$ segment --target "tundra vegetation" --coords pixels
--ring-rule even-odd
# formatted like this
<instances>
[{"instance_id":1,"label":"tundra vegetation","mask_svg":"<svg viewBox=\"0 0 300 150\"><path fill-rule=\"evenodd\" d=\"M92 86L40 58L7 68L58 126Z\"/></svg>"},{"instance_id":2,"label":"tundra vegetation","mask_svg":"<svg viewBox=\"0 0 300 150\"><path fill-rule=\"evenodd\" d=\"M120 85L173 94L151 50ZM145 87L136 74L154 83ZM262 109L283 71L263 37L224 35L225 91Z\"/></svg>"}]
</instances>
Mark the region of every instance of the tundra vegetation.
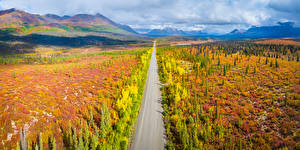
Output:
<instances>
[{"instance_id":1,"label":"tundra vegetation","mask_svg":"<svg viewBox=\"0 0 300 150\"><path fill-rule=\"evenodd\" d=\"M124 51L115 51L73 55L71 56L52 56L44 57L36 55L25 54L19 55L7 55L0 58L0 147L7 149L20 149L25 146L30 150L33 149L105 149L127 149L129 142L129 138L131 134L133 125L137 117L141 102L151 55L151 48L143 48L139 49Z\"/></svg>"},{"instance_id":2,"label":"tundra vegetation","mask_svg":"<svg viewBox=\"0 0 300 150\"><path fill-rule=\"evenodd\" d=\"M157 50L160 79L164 85L162 89L163 104L164 110L164 119L167 137L167 142L166 149L253 149L300 149L299 139L300 133L299 127L300 93L300 79L299 46L287 45L261 44L253 43L242 41L234 42L218 42L202 44L198 45L170 47L166 46L158 47Z\"/></svg>"}]
</instances>

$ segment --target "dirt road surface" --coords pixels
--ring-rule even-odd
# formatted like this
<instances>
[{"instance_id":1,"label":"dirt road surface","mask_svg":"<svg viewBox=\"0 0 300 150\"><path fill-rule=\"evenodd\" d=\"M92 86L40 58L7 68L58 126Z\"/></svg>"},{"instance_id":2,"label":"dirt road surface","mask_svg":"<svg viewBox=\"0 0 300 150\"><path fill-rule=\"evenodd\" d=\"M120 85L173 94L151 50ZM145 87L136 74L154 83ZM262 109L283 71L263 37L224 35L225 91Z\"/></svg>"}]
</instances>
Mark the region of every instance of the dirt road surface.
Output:
<instances>
[{"instance_id":1,"label":"dirt road surface","mask_svg":"<svg viewBox=\"0 0 300 150\"><path fill-rule=\"evenodd\" d=\"M131 145L131 150L163 150L165 142L164 133L164 125L162 117L163 107L162 109L161 98L160 85L158 73L158 69L155 52L155 47L156 45L154 41L152 55L148 72L148 76L144 92L142 105L139 113L138 120L133 141Z\"/></svg>"}]
</instances>

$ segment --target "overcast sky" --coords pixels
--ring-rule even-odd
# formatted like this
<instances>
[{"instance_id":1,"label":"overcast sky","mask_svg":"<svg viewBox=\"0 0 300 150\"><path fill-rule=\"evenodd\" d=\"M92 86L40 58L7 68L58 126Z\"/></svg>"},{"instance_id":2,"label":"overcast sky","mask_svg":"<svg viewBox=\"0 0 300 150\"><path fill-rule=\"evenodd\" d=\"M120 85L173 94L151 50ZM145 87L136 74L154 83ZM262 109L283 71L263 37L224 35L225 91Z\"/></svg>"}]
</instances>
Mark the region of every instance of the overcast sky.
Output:
<instances>
[{"instance_id":1,"label":"overcast sky","mask_svg":"<svg viewBox=\"0 0 300 150\"><path fill-rule=\"evenodd\" d=\"M300 0L0 0L0 10L3 9L15 8L32 13L44 14L51 13L61 15L71 15L81 13L87 13L91 14L100 13L108 17L116 22L129 25L134 28L153 28L174 27L185 30L202 30L207 32L222 33L228 32L235 28L247 29L251 26L274 25L279 21L294 21L296 26L300 26Z\"/></svg>"}]
</instances>

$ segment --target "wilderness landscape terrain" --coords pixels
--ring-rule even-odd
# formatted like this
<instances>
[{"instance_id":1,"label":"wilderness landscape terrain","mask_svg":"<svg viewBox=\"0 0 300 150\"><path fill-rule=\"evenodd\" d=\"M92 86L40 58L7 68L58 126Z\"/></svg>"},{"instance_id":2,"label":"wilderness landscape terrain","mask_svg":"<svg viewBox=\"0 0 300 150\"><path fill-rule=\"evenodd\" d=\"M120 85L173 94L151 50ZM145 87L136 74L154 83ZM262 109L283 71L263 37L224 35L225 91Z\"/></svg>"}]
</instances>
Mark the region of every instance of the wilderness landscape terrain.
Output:
<instances>
[{"instance_id":1,"label":"wilderness landscape terrain","mask_svg":"<svg viewBox=\"0 0 300 150\"><path fill-rule=\"evenodd\" d=\"M222 34L210 33L203 30L187 30L168 27L157 29L138 29L115 22L101 14L76 13L72 15L36 14L13 8L0 11L0 149L35 150L51 149L108 150L130 149L134 150L147 149L186 149L190 150L223 149L300 149L300 28L292 22L279 22L275 25L252 26L247 29L236 29Z\"/></svg>"},{"instance_id":2,"label":"wilderness landscape terrain","mask_svg":"<svg viewBox=\"0 0 300 150\"><path fill-rule=\"evenodd\" d=\"M278 44L255 44L258 43L268 43L271 41L266 41L250 42L240 41L238 42L222 42L208 43L199 45L175 47L164 47L158 48L158 61L161 81L167 85L162 88L163 97L165 126L168 137L167 149L277 149L282 148L291 149L295 149L299 148L299 106L299 81L300 76L299 51L299 47L295 46Z\"/></svg>"}]
</instances>

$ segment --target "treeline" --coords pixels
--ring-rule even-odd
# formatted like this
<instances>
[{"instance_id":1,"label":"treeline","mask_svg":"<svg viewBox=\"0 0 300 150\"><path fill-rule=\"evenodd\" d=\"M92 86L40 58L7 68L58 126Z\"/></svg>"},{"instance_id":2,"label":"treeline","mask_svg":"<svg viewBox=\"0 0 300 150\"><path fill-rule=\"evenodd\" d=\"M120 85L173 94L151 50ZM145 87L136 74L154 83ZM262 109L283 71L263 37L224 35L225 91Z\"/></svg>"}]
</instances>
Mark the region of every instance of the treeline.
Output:
<instances>
[{"instance_id":1,"label":"treeline","mask_svg":"<svg viewBox=\"0 0 300 150\"><path fill-rule=\"evenodd\" d=\"M300 46L288 45L265 44L259 44L251 42L239 41L222 41L220 42L206 43L198 45L193 45L189 47L190 51L192 49L197 49L200 53L204 51L211 50L213 54L216 51L221 51L226 54L224 55L229 55L234 54L239 52L239 53L247 55L263 56L265 57L278 58L285 59L291 61L299 61L299 54Z\"/></svg>"},{"instance_id":2,"label":"treeline","mask_svg":"<svg viewBox=\"0 0 300 150\"><path fill-rule=\"evenodd\" d=\"M147 49L141 49L143 50L138 50L118 51L106 51L95 53L80 54L76 55L71 55L55 54L51 54L47 56L42 56L39 54L35 54L31 55L27 54L22 54L8 55L0 56L0 64L8 65L9 64L56 64L63 63L69 61L76 62L79 58L97 56L102 55L106 56L111 55L128 55L126 54L135 55L139 55L143 54L146 50Z\"/></svg>"}]
</instances>

